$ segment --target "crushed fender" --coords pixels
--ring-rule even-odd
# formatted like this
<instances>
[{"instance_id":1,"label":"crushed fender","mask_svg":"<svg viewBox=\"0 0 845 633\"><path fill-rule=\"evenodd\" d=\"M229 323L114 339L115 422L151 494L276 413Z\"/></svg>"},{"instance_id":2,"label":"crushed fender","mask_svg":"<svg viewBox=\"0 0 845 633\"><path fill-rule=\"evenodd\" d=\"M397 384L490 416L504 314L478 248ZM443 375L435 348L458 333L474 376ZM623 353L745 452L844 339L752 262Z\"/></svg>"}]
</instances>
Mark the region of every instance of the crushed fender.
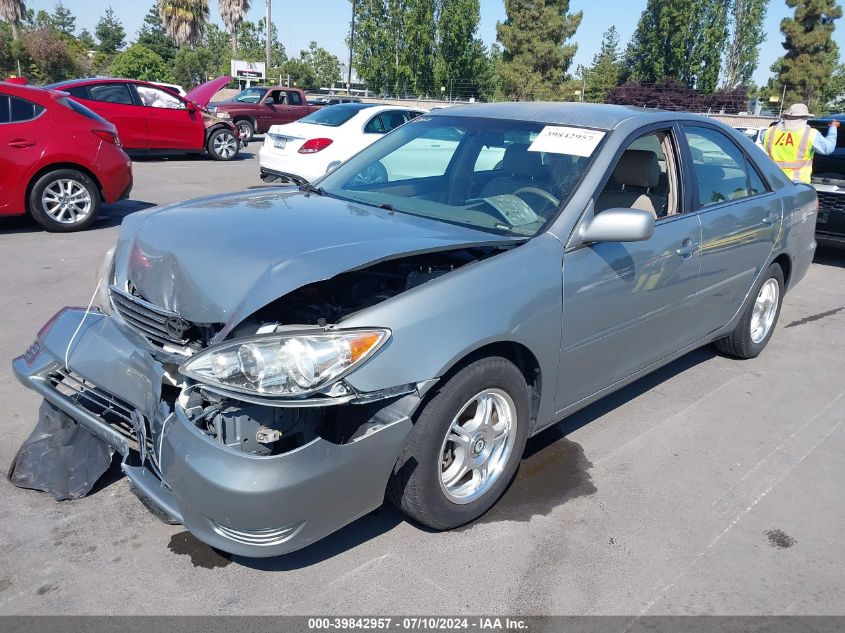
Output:
<instances>
[{"instance_id":1,"label":"crushed fender","mask_svg":"<svg viewBox=\"0 0 845 633\"><path fill-rule=\"evenodd\" d=\"M97 481L108 469L111 463L113 450L47 401L43 401L39 410L39 419L31 434L19 449L9 469L8 478L11 483L21 488L40 490L48 493L57 500L79 499L89 493Z\"/></svg>"}]
</instances>

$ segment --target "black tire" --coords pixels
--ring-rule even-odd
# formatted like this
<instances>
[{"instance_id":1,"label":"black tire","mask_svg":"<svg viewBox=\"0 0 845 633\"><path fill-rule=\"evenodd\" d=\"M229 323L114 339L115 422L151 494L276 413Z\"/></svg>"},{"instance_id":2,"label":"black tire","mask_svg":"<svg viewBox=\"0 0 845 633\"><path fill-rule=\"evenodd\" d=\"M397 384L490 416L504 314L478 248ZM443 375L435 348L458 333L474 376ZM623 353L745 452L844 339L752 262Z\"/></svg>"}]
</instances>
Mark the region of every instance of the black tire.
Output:
<instances>
[{"instance_id":1,"label":"black tire","mask_svg":"<svg viewBox=\"0 0 845 633\"><path fill-rule=\"evenodd\" d=\"M766 346L774 331L780 314L784 292L784 278L782 268L777 264L772 264L758 282L749 296L749 300L735 329L729 336L714 343L715 347L724 354L741 359L749 359L758 356ZM756 342L752 339L751 323L755 307L755 302L762 288L770 280L774 280L777 284L778 292L776 309L772 323L764 337Z\"/></svg>"},{"instance_id":2,"label":"black tire","mask_svg":"<svg viewBox=\"0 0 845 633\"><path fill-rule=\"evenodd\" d=\"M230 161L235 159L239 152L239 142L232 130L226 127L215 129L209 136L206 146L207 151L210 157L217 161Z\"/></svg>"},{"instance_id":3,"label":"black tire","mask_svg":"<svg viewBox=\"0 0 845 633\"><path fill-rule=\"evenodd\" d=\"M235 122L235 125L238 129L242 142L247 143L252 141L255 133L255 129L253 123L247 119L240 119Z\"/></svg>"},{"instance_id":4,"label":"black tire","mask_svg":"<svg viewBox=\"0 0 845 633\"><path fill-rule=\"evenodd\" d=\"M28 209L33 218L46 230L52 232L72 232L82 230L90 226L94 221L99 213L102 203L101 195L98 187L91 177L83 172L73 169L57 169L43 175L36 180L31 189L28 201ZM78 191L85 190L90 201L90 206L84 215L80 215L78 220L70 221L71 213L70 208L64 213L53 211L54 215L51 215L51 210L44 201L45 193L49 188L64 187L64 183L73 183L74 190ZM64 221L57 218L66 218Z\"/></svg>"},{"instance_id":5,"label":"black tire","mask_svg":"<svg viewBox=\"0 0 845 633\"><path fill-rule=\"evenodd\" d=\"M500 497L515 475L525 448L530 426L530 405L529 390L522 372L509 360L499 357L488 357L473 362L460 370L439 387L430 399L417 414L414 427L405 442L388 485L387 498L406 515L422 524L435 529L451 529L470 522L483 515ZM512 399L516 413L516 427L513 447L498 477L480 497L467 503L457 503L447 497L441 485L441 462L444 442L453 420L465 404L486 389L496 389L506 393Z\"/></svg>"}]
</instances>

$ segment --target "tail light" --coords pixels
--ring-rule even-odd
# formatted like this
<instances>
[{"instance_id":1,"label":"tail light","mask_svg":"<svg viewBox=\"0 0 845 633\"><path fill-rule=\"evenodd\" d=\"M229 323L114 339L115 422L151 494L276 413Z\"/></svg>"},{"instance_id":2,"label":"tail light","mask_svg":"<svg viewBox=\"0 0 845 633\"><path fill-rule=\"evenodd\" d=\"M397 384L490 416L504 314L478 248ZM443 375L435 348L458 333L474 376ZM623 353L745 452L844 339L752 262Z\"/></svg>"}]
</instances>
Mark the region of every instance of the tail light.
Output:
<instances>
[{"instance_id":1,"label":"tail light","mask_svg":"<svg viewBox=\"0 0 845 633\"><path fill-rule=\"evenodd\" d=\"M298 151L299 153L304 154L316 153L328 147L333 143L333 139L323 138L316 138L306 141Z\"/></svg>"},{"instance_id":2,"label":"tail light","mask_svg":"<svg viewBox=\"0 0 845 633\"><path fill-rule=\"evenodd\" d=\"M122 144L117 133L109 130L101 129L91 129L92 133L104 140L119 147L122 147Z\"/></svg>"}]
</instances>

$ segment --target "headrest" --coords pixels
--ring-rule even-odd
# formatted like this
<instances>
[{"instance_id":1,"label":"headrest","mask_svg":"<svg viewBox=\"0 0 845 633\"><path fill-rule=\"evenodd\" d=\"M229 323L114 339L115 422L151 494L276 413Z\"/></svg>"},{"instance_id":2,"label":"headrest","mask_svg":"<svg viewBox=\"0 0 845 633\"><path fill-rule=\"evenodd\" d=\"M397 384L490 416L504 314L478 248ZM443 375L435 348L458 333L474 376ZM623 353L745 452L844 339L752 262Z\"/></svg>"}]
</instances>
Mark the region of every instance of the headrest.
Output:
<instances>
[{"instance_id":1,"label":"headrest","mask_svg":"<svg viewBox=\"0 0 845 633\"><path fill-rule=\"evenodd\" d=\"M654 152L646 150L633 150L629 149L624 152L612 175L612 179L618 184L643 188L653 188L659 184L660 168L657 156Z\"/></svg>"},{"instance_id":2,"label":"headrest","mask_svg":"<svg viewBox=\"0 0 845 633\"><path fill-rule=\"evenodd\" d=\"M529 144L511 144L506 150L503 157L503 163L502 167L504 172L519 176L528 177L536 177L540 175L542 171L542 156L540 152L528 152Z\"/></svg>"}]
</instances>

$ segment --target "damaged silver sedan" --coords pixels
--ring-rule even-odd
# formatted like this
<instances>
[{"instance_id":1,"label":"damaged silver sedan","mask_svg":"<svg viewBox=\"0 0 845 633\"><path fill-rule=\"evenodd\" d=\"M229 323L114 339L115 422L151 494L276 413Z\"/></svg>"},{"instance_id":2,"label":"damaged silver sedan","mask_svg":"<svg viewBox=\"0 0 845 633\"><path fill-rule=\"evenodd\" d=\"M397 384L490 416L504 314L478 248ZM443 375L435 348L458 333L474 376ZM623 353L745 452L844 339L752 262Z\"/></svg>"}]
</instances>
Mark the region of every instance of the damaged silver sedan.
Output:
<instances>
[{"instance_id":1,"label":"damaged silver sedan","mask_svg":"<svg viewBox=\"0 0 845 633\"><path fill-rule=\"evenodd\" d=\"M117 451L136 495L161 519L182 524L201 540L226 552L255 557L283 554L306 546L378 507L386 496L411 518L439 530L476 520L497 501L515 474L528 436L698 346L714 342L724 352L743 359L759 355L773 334L784 293L803 277L813 257L816 196L810 187L792 183L743 136L700 116L581 104L498 104L449 109L410 121L310 186L260 189L191 201L133 214L124 220L117 246L105 259L90 307L63 309L42 328L33 346L13 363L17 377L45 398L39 426L19 453L10 477L15 483L66 498L86 493Z\"/></svg>"}]
</instances>

